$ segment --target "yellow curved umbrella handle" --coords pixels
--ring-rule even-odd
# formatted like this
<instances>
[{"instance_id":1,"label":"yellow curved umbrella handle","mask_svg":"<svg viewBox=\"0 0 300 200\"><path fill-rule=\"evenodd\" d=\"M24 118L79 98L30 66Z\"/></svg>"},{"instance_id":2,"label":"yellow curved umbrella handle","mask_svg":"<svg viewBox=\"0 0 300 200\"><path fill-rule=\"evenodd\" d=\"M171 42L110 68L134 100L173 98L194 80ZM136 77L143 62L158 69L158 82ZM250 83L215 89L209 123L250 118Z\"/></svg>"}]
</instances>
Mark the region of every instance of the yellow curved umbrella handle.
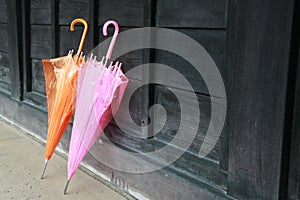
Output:
<instances>
[{"instance_id":1,"label":"yellow curved umbrella handle","mask_svg":"<svg viewBox=\"0 0 300 200\"><path fill-rule=\"evenodd\" d=\"M82 51L84 43L87 33L88 29L88 25L86 21L84 19L78 18L76 19L74 19L71 24L70 27L70 31L72 31L73 33L74 29L74 25L79 22L83 24L84 25L84 29L81 39L79 47L77 53L78 54Z\"/></svg>"}]
</instances>

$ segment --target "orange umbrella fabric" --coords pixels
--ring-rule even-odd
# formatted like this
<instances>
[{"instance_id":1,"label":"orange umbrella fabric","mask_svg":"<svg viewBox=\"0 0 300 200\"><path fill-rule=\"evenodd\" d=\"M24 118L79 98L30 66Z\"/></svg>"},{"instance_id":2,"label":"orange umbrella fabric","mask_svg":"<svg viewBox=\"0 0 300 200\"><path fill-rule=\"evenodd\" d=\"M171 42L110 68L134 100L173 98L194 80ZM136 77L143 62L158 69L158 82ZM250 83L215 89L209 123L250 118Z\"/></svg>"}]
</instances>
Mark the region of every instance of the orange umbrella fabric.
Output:
<instances>
[{"instance_id":1,"label":"orange umbrella fabric","mask_svg":"<svg viewBox=\"0 0 300 200\"><path fill-rule=\"evenodd\" d=\"M48 129L46 146L45 159L45 164L42 176L42 178L47 164L54 152L56 147L60 140L69 123L74 112L76 96L77 82L78 69L80 64L84 63L84 59L81 54L79 57L77 53L73 58L71 52L66 56L62 57L48 60L42 60L43 64L46 86L46 90L48 113Z\"/></svg>"}]
</instances>

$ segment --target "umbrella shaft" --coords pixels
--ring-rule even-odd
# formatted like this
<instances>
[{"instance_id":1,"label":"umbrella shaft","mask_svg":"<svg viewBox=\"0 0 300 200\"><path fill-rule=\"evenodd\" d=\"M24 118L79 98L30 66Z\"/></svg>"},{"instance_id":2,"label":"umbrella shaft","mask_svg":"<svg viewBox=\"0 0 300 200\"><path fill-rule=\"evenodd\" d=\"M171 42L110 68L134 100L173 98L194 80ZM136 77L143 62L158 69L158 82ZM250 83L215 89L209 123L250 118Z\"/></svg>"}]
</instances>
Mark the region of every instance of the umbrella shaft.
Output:
<instances>
[{"instance_id":1,"label":"umbrella shaft","mask_svg":"<svg viewBox=\"0 0 300 200\"><path fill-rule=\"evenodd\" d=\"M67 191L67 190L70 180L67 180L64 191L65 196Z\"/></svg>"}]
</instances>

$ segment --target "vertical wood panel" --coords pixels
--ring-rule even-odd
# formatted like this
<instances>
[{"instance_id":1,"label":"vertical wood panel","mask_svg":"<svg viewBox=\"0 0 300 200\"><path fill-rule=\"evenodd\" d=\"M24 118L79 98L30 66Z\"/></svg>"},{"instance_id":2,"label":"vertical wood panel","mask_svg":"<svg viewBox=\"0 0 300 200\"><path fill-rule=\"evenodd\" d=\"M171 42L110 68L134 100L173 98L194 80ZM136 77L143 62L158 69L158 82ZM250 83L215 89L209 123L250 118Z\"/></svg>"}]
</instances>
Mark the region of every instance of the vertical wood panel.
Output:
<instances>
[{"instance_id":1,"label":"vertical wood panel","mask_svg":"<svg viewBox=\"0 0 300 200\"><path fill-rule=\"evenodd\" d=\"M31 81L32 77L31 76L30 54L30 28L31 30L30 23L30 11L32 4L29 3L33 3L29 1L31 0L24 0L21 2L22 10L22 43L23 41L22 45L23 55L22 53L23 61L23 68L24 92L31 91L31 86L32 88Z\"/></svg>"},{"instance_id":2,"label":"vertical wood panel","mask_svg":"<svg viewBox=\"0 0 300 200\"><path fill-rule=\"evenodd\" d=\"M228 184L228 193L236 198L247 199L266 199L270 200L279 198L279 187L282 140L284 128L284 117L289 55L289 47L291 31L292 9L293 1L283 1L285 0L271 1L250 0L248 1L234 1L237 7L235 17L229 21L235 25L234 35L233 52L231 52L231 73L232 80L230 84L231 89L229 94L230 102L228 113L229 121L229 161Z\"/></svg>"},{"instance_id":3,"label":"vertical wood panel","mask_svg":"<svg viewBox=\"0 0 300 200\"><path fill-rule=\"evenodd\" d=\"M300 74L300 50L299 52L297 74L296 88L295 93L295 99L293 120L293 124L290 145L290 155L289 157L290 159L286 161L289 162L289 172L288 174L284 173L282 174L283 176L288 175L288 181L286 178L283 186L281 187L288 187L287 189L288 199L295 200L296 200L300 199L300 159L299 161L300 155L300 146L299 148L300 140L300 87L300 80L299 82ZM287 155L284 156L288 157Z\"/></svg>"},{"instance_id":4,"label":"vertical wood panel","mask_svg":"<svg viewBox=\"0 0 300 200\"><path fill-rule=\"evenodd\" d=\"M22 42L21 37L22 39L21 30L22 25L21 22L21 5L20 5L18 0L9 0L7 5L8 11L8 31L10 35L10 37L8 37L9 51L9 55L11 75L11 97L15 99L20 100L22 99L22 91L23 87L22 78L22 68L21 64L22 56Z\"/></svg>"},{"instance_id":5,"label":"vertical wood panel","mask_svg":"<svg viewBox=\"0 0 300 200\"><path fill-rule=\"evenodd\" d=\"M154 100L155 90L153 85L149 84L143 87L142 96L142 100L143 104L141 106L142 111L141 114L140 119L140 123L143 125L149 124L150 121L149 116L149 110L150 106L154 104ZM154 26L155 22L155 0L145 0L144 13L144 27L150 27ZM153 49L144 49L143 52L143 63L150 63L154 62L154 53ZM150 71L151 70L143 68L142 75L141 79L142 77L143 84L150 82L150 78L154 76L153 75ZM150 133L153 133L149 126L148 130L145 130L145 133L141 133L145 136L149 137L149 138L154 136Z\"/></svg>"},{"instance_id":6,"label":"vertical wood panel","mask_svg":"<svg viewBox=\"0 0 300 200\"><path fill-rule=\"evenodd\" d=\"M99 38L98 19L98 0L89 0L88 7L88 24L89 26L87 38L85 42L85 45L88 52L83 52L86 54L91 51L94 47L98 45Z\"/></svg>"},{"instance_id":7,"label":"vertical wood panel","mask_svg":"<svg viewBox=\"0 0 300 200\"><path fill-rule=\"evenodd\" d=\"M0 52L0 88L3 92L3 90L6 92L10 91L10 85L11 79L9 63L9 55L6 53L4 53Z\"/></svg>"},{"instance_id":8,"label":"vertical wood panel","mask_svg":"<svg viewBox=\"0 0 300 200\"><path fill-rule=\"evenodd\" d=\"M300 11L299 13L300 6L300 2L295 0L294 9L294 14L293 23L291 48L290 59L289 78L289 82L287 95L287 103L285 126L285 137L283 141L282 157L281 186L281 194L280 198L282 199L287 197L287 199L296 200L300 199L300 145L300 101L300 29L299 25L300 19Z\"/></svg>"},{"instance_id":9,"label":"vertical wood panel","mask_svg":"<svg viewBox=\"0 0 300 200\"><path fill-rule=\"evenodd\" d=\"M45 89L44 71L43 70L42 60L37 60L33 59L32 62L32 75L31 73L32 81L32 91L45 95L46 94Z\"/></svg>"},{"instance_id":10,"label":"vertical wood panel","mask_svg":"<svg viewBox=\"0 0 300 200\"><path fill-rule=\"evenodd\" d=\"M58 50L59 38L58 21L58 13L59 15L58 6L58 0L51 0L51 38L52 56L53 58L57 56L58 56L59 48Z\"/></svg>"},{"instance_id":11,"label":"vertical wood panel","mask_svg":"<svg viewBox=\"0 0 300 200\"><path fill-rule=\"evenodd\" d=\"M5 0L0 0L0 23L7 23L7 1Z\"/></svg>"},{"instance_id":12,"label":"vertical wood panel","mask_svg":"<svg viewBox=\"0 0 300 200\"><path fill-rule=\"evenodd\" d=\"M8 53L8 28L7 24L0 24L0 45L1 43L0 47L0 51L3 52Z\"/></svg>"},{"instance_id":13,"label":"vertical wood panel","mask_svg":"<svg viewBox=\"0 0 300 200\"><path fill-rule=\"evenodd\" d=\"M31 25L31 29L30 48L30 53L31 58L41 59L45 59L53 57L52 55L53 53L53 49L51 45L52 41L52 37L51 26L39 25Z\"/></svg>"},{"instance_id":14,"label":"vertical wood panel","mask_svg":"<svg viewBox=\"0 0 300 200\"><path fill-rule=\"evenodd\" d=\"M6 93L6 94L10 94L11 87L10 85L11 81L10 80L11 78L9 62L9 56L8 51L9 53L8 42L8 31L7 20L8 22L7 13L7 1L5 0L0 0L0 50L0 91Z\"/></svg>"}]
</instances>

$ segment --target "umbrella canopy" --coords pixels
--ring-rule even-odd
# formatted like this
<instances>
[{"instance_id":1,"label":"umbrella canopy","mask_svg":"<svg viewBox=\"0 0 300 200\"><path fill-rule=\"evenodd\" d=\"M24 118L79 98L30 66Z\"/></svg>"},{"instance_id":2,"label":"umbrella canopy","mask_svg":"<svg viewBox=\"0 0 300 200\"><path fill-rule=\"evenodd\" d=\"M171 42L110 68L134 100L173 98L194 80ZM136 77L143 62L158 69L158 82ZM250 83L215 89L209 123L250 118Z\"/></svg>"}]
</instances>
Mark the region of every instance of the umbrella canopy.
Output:
<instances>
[{"instance_id":1,"label":"umbrella canopy","mask_svg":"<svg viewBox=\"0 0 300 200\"><path fill-rule=\"evenodd\" d=\"M79 65L84 62L84 58L81 52L84 40L86 35L87 29L87 24L84 20L80 19L75 19L71 25L71 30L75 31L74 30L74 25L78 22L82 22L85 26L85 30L83 34L79 49L76 55L72 56L72 51L66 56L59 58L47 60L43 60L44 73L45 77L46 87L47 104L48 110L48 129L46 146L45 157L45 162L41 178L43 177L47 164L54 152L56 147L68 125L70 120L73 115L74 110L75 106L76 95L77 81L77 77Z\"/></svg>"},{"instance_id":2,"label":"umbrella canopy","mask_svg":"<svg viewBox=\"0 0 300 200\"><path fill-rule=\"evenodd\" d=\"M75 115L70 145L68 160L68 179L64 192L66 195L66 192L69 182L77 169L82 160L100 135L101 133L111 120L119 107L129 80L123 73L121 69L121 62L116 62L113 66L112 62L107 68L106 64L109 58L110 59L119 29L117 23L113 21L109 21L104 24L103 32L107 34L107 28L109 24L113 24L115 27L115 32L107 54L105 58L103 58L101 62L98 62L94 59L90 59L79 71L79 76L78 83L81 83L80 89L78 90Z\"/></svg>"}]
</instances>

